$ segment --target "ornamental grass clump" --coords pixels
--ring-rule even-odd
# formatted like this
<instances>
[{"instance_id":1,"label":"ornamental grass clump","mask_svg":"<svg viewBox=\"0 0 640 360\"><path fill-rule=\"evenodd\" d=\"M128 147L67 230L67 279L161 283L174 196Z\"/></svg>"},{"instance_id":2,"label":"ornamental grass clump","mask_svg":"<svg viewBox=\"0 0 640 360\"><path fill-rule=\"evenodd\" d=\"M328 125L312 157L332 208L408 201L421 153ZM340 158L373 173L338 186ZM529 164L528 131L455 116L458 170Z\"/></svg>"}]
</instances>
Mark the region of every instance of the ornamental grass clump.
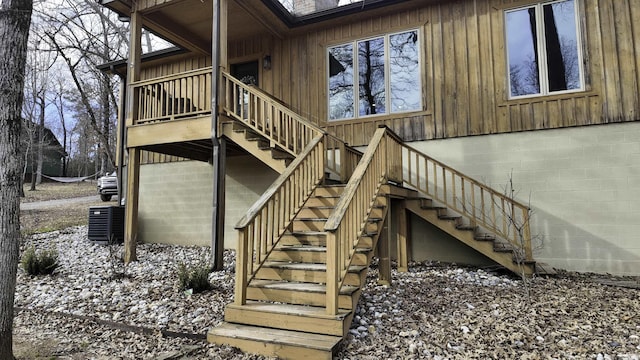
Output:
<instances>
[{"instance_id":1,"label":"ornamental grass clump","mask_svg":"<svg viewBox=\"0 0 640 360\"><path fill-rule=\"evenodd\" d=\"M197 293L213 289L208 279L209 271L209 266L206 264L201 264L197 265L192 268L188 268L184 263L178 263L178 276L180 288L182 290L188 291L191 293Z\"/></svg>"},{"instance_id":2,"label":"ornamental grass clump","mask_svg":"<svg viewBox=\"0 0 640 360\"><path fill-rule=\"evenodd\" d=\"M23 268L30 276L45 275L52 274L58 267L58 254L55 249L43 250L36 253L35 247L31 246L25 250L21 262Z\"/></svg>"}]
</instances>

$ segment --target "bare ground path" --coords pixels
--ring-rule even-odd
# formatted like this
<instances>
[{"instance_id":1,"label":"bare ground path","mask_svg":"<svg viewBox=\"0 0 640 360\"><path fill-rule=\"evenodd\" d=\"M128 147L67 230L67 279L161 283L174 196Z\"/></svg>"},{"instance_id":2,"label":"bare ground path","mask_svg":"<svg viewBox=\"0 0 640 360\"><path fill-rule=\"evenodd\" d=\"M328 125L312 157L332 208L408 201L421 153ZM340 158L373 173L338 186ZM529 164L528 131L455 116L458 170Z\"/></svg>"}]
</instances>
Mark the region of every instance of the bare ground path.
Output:
<instances>
[{"instance_id":1,"label":"bare ground path","mask_svg":"<svg viewBox=\"0 0 640 360\"><path fill-rule=\"evenodd\" d=\"M91 196L86 196L70 198L49 200L32 202L22 203L20 205L20 210L38 210L48 208L70 205L75 204L89 203L94 202L98 199L97 195L89 195ZM109 202L105 202L105 205L111 204Z\"/></svg>"}]
</instances>

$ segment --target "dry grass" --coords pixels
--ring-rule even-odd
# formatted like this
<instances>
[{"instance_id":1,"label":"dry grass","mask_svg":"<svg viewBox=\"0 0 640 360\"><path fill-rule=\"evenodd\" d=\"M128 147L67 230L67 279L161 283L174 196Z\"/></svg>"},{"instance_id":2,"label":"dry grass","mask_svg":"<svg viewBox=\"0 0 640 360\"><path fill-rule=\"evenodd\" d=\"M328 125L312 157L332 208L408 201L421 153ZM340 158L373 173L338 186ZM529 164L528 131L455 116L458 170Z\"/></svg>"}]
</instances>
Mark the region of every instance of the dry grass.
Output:
<instances>
[{"instance_id":1,"label":"dry grass","mask_svg":"<svg viewBox=\"0 0 640 360\"><path fill-rule=\"evenodd\" d=\"M96 201L89 203L71 204L34 210L25 210L21 211L21 225L22 233L26 235L31 234L49 232L63 229L68 227L88 224L88 212L90 206L95 206L114 205L116 202L105 203L96 198Z\"/></svg>"},{"instance_id":2,"label":"dry grass","mask_svg":"<svg viewBox=\"0 0 640 360\"><path fill-rule=\"evenodd\" d=\"M29 191L30 187L30 184L25 184L24 187L25 198L20 199L22 203L40 201L71 198L93 195L97 195L96 185L96 181L86 180L86 181L75 183L42 183L36 186L36 191Z\"/></svg>"},{"instance_id":3,"label":"dry grass","mask_svg":"<svg viewBox=\"0 0 640 360\"><path fill-rule=\"evenodd\" d=\"M88 211L89 207L94 206L115 205L116 201L106 202L100 201L97 195L95 181L84 181L86 182L65 184L57 183L44 183L37 186L37 191L28 191L29 185L25 185L25 192L26 198L22 198L22 202L30 202L60 199L67 199L95 195L96 198L94 202L73 203L40 209L21 211L21 231L25 235L48 232L62 229L73 226L88 224Z\"/></svg>"}]
</instances>

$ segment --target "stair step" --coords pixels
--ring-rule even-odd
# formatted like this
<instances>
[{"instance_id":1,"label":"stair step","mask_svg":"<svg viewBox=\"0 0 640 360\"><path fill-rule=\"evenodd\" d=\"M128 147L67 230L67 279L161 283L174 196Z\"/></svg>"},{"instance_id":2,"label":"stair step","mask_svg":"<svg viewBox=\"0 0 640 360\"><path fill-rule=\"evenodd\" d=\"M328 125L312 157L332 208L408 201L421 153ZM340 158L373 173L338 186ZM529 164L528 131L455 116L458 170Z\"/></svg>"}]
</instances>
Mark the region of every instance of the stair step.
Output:
<instances>
[{"instance_id":1,"label":"stair step","mask_svg":"<svg viewBox=\"0 0 640 360\"><path fill-rule=\"evenodd\" d=\"M250 283L247 289L247 300L254 300L280 302L290 304L294 304L316 306L326 306L326 286L322 284L277 281L253 279ZM352 309L356 306L357 300L361 291L359 287L353 286L343 286L340 290L338 298L338 307L342 309Z\"/></svg>"},{"instance_id":2,"label":"stair step","mask_svg":"<svg viewBox=\"0 0 640 360\"><path fill-rule=\"evenodd\" d=\"M512 252L514 251L514 247L510 244L499 242L494 242L493 250L496 252Z\"/></svg>"},{"instance_id":3,"label":"stair step","mask_svg":"<svg viewBox=\"0 0 640 360\"><path fill-rule=\"evenodd\" d=\"M279 160L293 160L294 158L294 156L287 152L275 149L271 149L271 154L272 158Z\"/></svg>"},{"instance_id":4,"label":"stair step","mask_svg":"<svg viewBox=\"0 0 640 360\"><path fill-rule=\"evenodd\" d=\"M476 234L474 237L475 240L480 241L494 241L496 240L496 236L495 235L483 233L484 234Z\"/></svg>"},{"instance_id":5,"label":"stair step","mask_svg":"<svg viewBox=\"0 0 640 360\"><path fill-rule=\"evenodd\" d=\"M475 231L477 227L478 226L467 224L460 224L462 225L458 225L455 227L459 230L470 231Z\"/></svg>"},{"instance_id":6,"label":"stair step","mask_svg":"<svg viewBox=\"0 0 640 360\"><path fill-rule=\"evenodd\" d=\"M225 321L233 323L296 331L300 331L318 334L338 336L344 336L348 330L353 312L349 310L339 309L338 315L327 315L325 307L285 304L277 304L265 302L249 301L244 305L238 305L233 303L226 306L225 311Z\"/></svg>"},{"instance_id":7,"label":"stair step","mask_svg":"<svg viewBox=\"0 0 640 360\"><path fill-rule=\"evenodd\" d=\"M319 246L293 245L291 246L281 246L273 250L269 256L269 261L285 261L297 263L315 263L326 264L326 247ZM371 248L358 247L353 255L352 264L366 266L370 258L372 252Z\"/></svg>"},{"instance_id":8,"label":"stair step","mask_svg":"<svg viewBox=\"0 0 640 360\"><path fill-rule=\"evenodd\" d=\"M249 130L245 130L245 138L250 141L255 141L264 140L264 137L261 135L253 131Z\"/></svg>"},{"instance_id":9,"label":"stair step","mask_svg":"<svg viewBox=\"0 0 640 360\"><path fill-rule=\"evenodd\" d=\"M279 243L280 246L311 245L309 246L326 246L326 237L327 233L322 231L295 231L286 233L283 235ZM373 238L376 234L376 232L361 236L358 245L361 248L373 248Z\"/></svg>"},{"instance_id":10,"label":"stair step","mask_svg":"<svg viewBox=\"0 0 640 360\"><path fill-rule=\"evenodd\" d=\"M255 276L256 279L271 280L279 280L325 284L327 279L326 268L326 264L322 263L294 263L286 262L270 261L264 263ZM360 286L363 282L366 272L367 267L362 265L352 265L349 269L344 281L345 285Z\"/></svg>"},{"instance_id":11,"label":"stair step","mask_svg":"<svg viewBox=\"0 0 640 360\"><path fill-rule=\"evenodd\" d=\"M292 231L323 231L327 220L326 218L322 219L316 219L296 218L292 223ZM380 218L370 218L365 228L365 232L377 232L379 224L381 220Z\"/></svg>"},{"instance_id":12,"label":"stair step","mask_svg":"<svg viewBox=\"0 0 640 360\"><path fill-rule=\"evenodd\" d=\"M317 196L322 197L340 197L344 191L346 185L342 184L338 184L340 185L331 185L319 186L315 189L313 194L311 195L315 197Z\"/></svg>"},{"instance_id":13,"label":"stair step","mask_svg":"<svg viewBox=\"0 0 640 360\"><path fill-rule=\"evenodd\" d=\"M336 207L330 206L315 206L313 207L303 207L300 211L297 216L299 218L328 218Z\"/></svg>"},{"instance_id":14,"label":"stair step","mask_svg":"<svg viewBox=\"0 0 640 360\"><path fill-rule=\"evenodd\" d=\"M262 327L234 324L224 322L220 326L210 329L207 336L209 342L221 345L226 344L240 349L245 352L254 353L285 359L324 359L331 360L342 337L276 329L266 329Z\"/></svg>"},{"instance_id":15,"label":"stair step","mask_svg":"<svg viewBox=\"0 0 640 360\"><path fill-rule=\"evenodd\" d=\"M335 207L335 206L339 200L339 197L335 196L312 196L305 202L304 207L323 207L321 206Z\"/></svg>"}]
</instances>

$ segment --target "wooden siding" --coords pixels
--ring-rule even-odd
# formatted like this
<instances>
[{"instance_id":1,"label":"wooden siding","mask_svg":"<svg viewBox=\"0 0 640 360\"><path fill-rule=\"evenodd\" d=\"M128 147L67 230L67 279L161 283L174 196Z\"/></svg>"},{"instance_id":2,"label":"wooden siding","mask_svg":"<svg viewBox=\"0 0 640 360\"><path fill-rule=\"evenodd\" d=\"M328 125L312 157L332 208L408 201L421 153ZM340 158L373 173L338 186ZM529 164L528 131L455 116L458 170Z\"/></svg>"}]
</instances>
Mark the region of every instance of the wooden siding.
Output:
<instances>
[{"instance_id":1,"label":"wooden siding","mask_svg":"<svg viewBox=\"0 0 640 360\"><path fill-rule=\"evenodd\" d=\"M170 75L211 66L211 58L207 56L200 56L194 57L186 54L176 58L172 61L141 68L140 79L141 81Z\"/></svg>"},{"instance_id":2,"label":"wooden siding","mask_svg":"<svg viewBox=\"0 0 640 360\"><path fill-rule=\"evenodd\" d=\"M323 126L353 145L367 144L378 125L384 123L409 141L522 131L638 120L640 111L640 43L640 2L633 0L575 0L579 4L586 86L585 92L509 100L507 93L504 29L504 9L531 4L535 1L511 0L462 0L434 4L418 1L415 8L387 12L383 15L351 23L346 17L343 24L326 29L300 30L298 35L280 40L266 34L262 37L229 43L230 63L271 55L272 69L261 71L260 86L285 102L305 117ZM332 122L327 123L326 56L327 46L380 34L414 28L420 29L423 78L423 108L420 112Z\"/></svg>"},{"instance_id":3,"label":"wooden siding","mask_svg":"<svg viewBox=\"0 0 640 360\"><path fill-rule=\"evenodd\" d=\"M153 152L142 150L141 153L141 165L150 164L162 163L175 162L184 161L188 161L189 159Z\"/></svg>"}]
</instances>

